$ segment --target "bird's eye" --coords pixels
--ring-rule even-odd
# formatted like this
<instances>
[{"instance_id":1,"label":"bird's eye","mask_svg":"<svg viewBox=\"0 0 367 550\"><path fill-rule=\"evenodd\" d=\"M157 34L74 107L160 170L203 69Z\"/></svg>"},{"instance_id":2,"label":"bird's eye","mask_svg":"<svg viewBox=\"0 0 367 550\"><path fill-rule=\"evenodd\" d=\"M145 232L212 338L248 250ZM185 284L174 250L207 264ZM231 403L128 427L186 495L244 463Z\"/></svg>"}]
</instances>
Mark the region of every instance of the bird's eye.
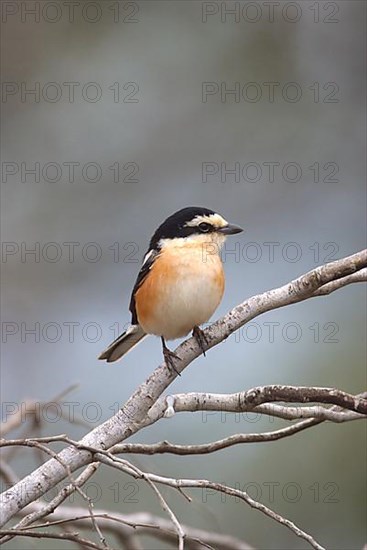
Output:
<instances>
[{"instance_id":1,"label":"bird's eye","mask_svg":"<svg viewBox=\"0 0 367 550\"><path fill-rule=\"evenodd\" d=\"M200 231L204 233L208 232L211 228L210 224L203 222L201 223L200 223L198 227L199 227Z\"/></svg>"}]
</instances>

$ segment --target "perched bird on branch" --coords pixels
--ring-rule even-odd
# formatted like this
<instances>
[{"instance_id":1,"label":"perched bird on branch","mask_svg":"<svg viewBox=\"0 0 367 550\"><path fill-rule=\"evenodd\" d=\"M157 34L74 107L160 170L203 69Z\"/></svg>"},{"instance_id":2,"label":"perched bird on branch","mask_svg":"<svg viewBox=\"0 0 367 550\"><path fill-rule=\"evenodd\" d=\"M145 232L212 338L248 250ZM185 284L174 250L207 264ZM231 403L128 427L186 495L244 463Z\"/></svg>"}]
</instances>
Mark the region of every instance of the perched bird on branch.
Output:
<instances>
[{"instance_id":1,"label":"perched bird on branch","mask_svg":"<svg viewBox=\"0 0 367 550\"><path fill-rule=\"evenodd\" d=\"M131 295L130 308L132 318L130 327L122 334L100 355L99 359L114 362L126 354L146 336L152 334L161 337L164 357L167 365L175 370L175 361L180 358L166 346L166 341L186 336L191 330L204 352L205 338L199 326L208 321L220 303L224 290L225 279L220 250L228 235L236 234L243 231L240 227L230 224L219 214L209 209L201 207L186 207L169 216L158 228L152 237Z\"/></svg>"}]
</instances>

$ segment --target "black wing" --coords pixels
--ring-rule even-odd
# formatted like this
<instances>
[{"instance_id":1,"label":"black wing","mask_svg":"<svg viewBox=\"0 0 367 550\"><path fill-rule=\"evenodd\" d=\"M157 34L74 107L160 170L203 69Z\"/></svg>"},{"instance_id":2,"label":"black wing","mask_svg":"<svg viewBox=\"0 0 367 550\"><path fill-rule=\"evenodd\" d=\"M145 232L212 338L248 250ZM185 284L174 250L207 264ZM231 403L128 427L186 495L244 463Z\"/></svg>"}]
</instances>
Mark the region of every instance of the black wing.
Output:
<instances>
[{"instance_id":1,"label":"black wing","mask_svg":"<svg viewBox=\"0 0 367 550\"><path fill-rule=\"evenodd\" d=\"M131 321L133 325L137 325L138 321L137 316L135 304L135 296L136 292L141 285L144 281L148 274L155 260L159 254L159 251L153 249L148 251L146 255L142 266L139 272L132 292L129 309L132 315L132 321Z\"/></svg>"}]
</instances>

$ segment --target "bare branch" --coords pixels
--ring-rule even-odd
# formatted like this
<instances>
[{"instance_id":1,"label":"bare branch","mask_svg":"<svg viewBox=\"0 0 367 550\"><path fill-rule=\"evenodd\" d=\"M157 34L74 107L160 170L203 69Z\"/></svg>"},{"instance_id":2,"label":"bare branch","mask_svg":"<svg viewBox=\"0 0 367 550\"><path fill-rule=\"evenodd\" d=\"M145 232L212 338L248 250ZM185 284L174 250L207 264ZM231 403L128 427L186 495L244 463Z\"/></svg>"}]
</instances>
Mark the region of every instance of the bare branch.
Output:
<instances>
[{"instance_id":1,"label":"bare branch","mask_svg":"<svg viewBox=\"0 0 367 550\"><path fill-rule=\"evenodd\" d=\"M146 534L171 543L176 541L177 532L171 529L170 522L162 518L143 513L125 515L118 513L112 513L106 510L95 509L94 516L105 531L113 533L128 550L142 550L136 536L138 534ZM29 528L31 529L77 523L79 527L90 529L90 514L86 515L84 508L72 506L60 506L51 508L51 502L47 511L43 503L35 502L31 504L32 513L27 515L22 521L13 528L16 532L23 525L29 524L43 517L52 511L52 520L42 524L38 523ZM211 547L214 543L217 550L252 550L249 545L234 537L200 529L192 528L185 525L180 526L185 535L186 548L196 550L199 546ZM0 460L0 474L10 485L15 483L19 480L12 469L4 462ZM90 476L85 475L90 466L75 481L80 484L82 480L86 481ZM14 537L16 535L5 535L1 543ZM75 490L75 486L71 485L69 487Z\"/></svg>"},{"instance_id":2,"label":"bare branch","mask_svg":"<svg viewBox=\"0 0 367 550\"><path fill-rule=\"evenodd\" d=\"M154 515L143 512L132 514L113 513L102 509L95 509L95 515L104 531L117 535L122 535L124 539L130 538L136 544L135 535L142 535L151 536L167 542L173 544L177 541L177 532L172 529L171 521ZM214 546L216 550L252 550L248 544L232 536L190 527L186 525L182 525L185 535L185 548L197 548L198 544L204 546ZM90 525L90 518L83 508L63 505L57 508L52 515L52 520L41 525L36 525L32 528L49 527L64 523L72 523L79 528L88 529ZM32 503L32 509L36 512L41 510L42 506L38 503ZM138 550L137 547L127 546L128 550Z\"/></svg>"},{"instance_id":3,"label":"bare branch","mask_svg":"<svg viewBox=\"0 0 367 550\"><path fill-rule=\"evenodd\" d=\"M242 491L235 489L223 484L201 479L176 479L145 472L138 473L138 469L130 463L113 455L107 451L95 453L97 458L103 463L121 470L137 479L149 480L155 483L159 483L174 488L178 490L184 488L193 488L200 489L204 488L213 489L219 492L227 494L230 496L239 498L245 502L251 507L260 511L269 517L288 528L297 536L307 541L314 548L318 550L325 550L312 536L301 529L291 521L278 514L263 504L251 498L246 491Z\"/></svg>"},{"instance_id":4,"label":"bare branch","mask_svg":"<svg viewBox=\"0 0 367 550\"><path fill-rule=\"evenodd\" d=\"M357 272L347 276L341 278L331 282L324 285L314 292L313 296L324 296L329 294L350 284L360 282L367 282L367 269L365 268Z\"/></svg>"},{"instance_id":5,"label":"bare branch","mask_svg":"<svg viewBox=\"0 0 367 550\"><path fill-rule=\"evenodd\" d=\"M313 402L318 402L337 405L340 407L362 414L367 414L367 398L352 395L340 390L332 388L315 388L291 386L271 385L255 388L238 394L238 398L240 402L240 407L243 401L245 406L249 404L253 407L271 401L296 402L304 403Z\"/></svg>"},{"instance_id":6,"label":"bare branch","mask_svg":"<svg viewBox=\"0 0 367 550\"><path fill-rule=\"evenodd\" d=\"M205 348L209 349L223 340L236 330L254 318L268 311L305 300L313 296L323 286L353 274L367 267L367 250L317 268L280 288L268 291L248 299L205 330L205 335L208 342ZM178 375L165 367L162 363L133 394L117 414L90 432L81 440L81 444L103 450L120 443L141 429L144 425L152 407L163 392ZM7 521L28 504L44 494L76 470L94 461L96 456L91 452L70 446L2 494L0 527L5 525ZM197 357L201 354L201 350L195 338L189 338L175 350L181 360L176 368L180 373ZM256 395L252 404L254 406L260 404Z\"/></svg>"},{"instance_id":7,"label":"bare branch","mask_svg":"<svg viewBox=\"0 0 367 550\"><path fill-rule=\"evenodd\" d=\"M200 393L196 392L166 396L159 398L151 409L144 423L144 427L167 415L168 408L170 417L177 412L211 411L240 413L247 412L261 413L282 418L289 420L307 418L320 418L340 422L353 419L362 418L367 414L367 392L355 396L338 389L328 388L269 385L231 394ZM294 402L303 403L314 402L339 405L342 409L330 409L318 407L300 407L294 408L282 406L265 404L273 401ZM353 410L354 415L342 416L347 414L345 409Z\"/></svg>"},{"instance_id":8,"label":"bare branch","mask_svg":"<svg viewBox=\"0 0 367 550\"><path fill-rule=\"evenodd\" d=\"M118 458L108 451L96 451L95 456L100 462L118 469L137 479L141 479L147 482L150 486L155 488L155 483L160 483L168 486L173 487L181 492L183 487L200 488L214 488L220 492L233 496L238 496L252 507L259 510L269 517L287 527L298 536L306 540L315 548L322 550L322 547L316 542L312 536L305 532L289 520L262 504L254 500L244 491L235 490L225 485L205 480L180 480L166 477L144 472L126 460ZM155 491L163 507L168 513L176 529L179 539L179 550L183 550L184 539L185 535L183 528L161 495L157 488Z\"/></svg>"},{"instance_id":9,"label":"bare branch","mask_svg":"<svg viewBox=\"0 0 367 550\"><path fill-rule=\"evenodd\" d=\"M78 532L71 533L71 532L62 533L48 532L39 532L30 530L20 529L16 530L12 529L2 529L0 532L0 536L9 535L14 535L33 538L54 539L63 540L69 540L75 542L80 545L97 550L105 550L105 546L99 545L87 539L80 537Z\"/></svg>"},{"instance_id":10,"label":"bare branch","mask_svg":"<svg viewBox=\"0 0 367 550\"><path fill-rule=\"evenodd\" d=\"M306 429L317 425L323 421L310 419L299 422L291 426L268 432L260 433L244 433L235 434L219 440L205 444L189 445L191 444L183 445L170 443L169 441L162 441L155 444L125 444L117 445L110 450L114 454L128 453L135 454L145 454L150 455L168 453L178 455L198 455L207 454L228 448L238 444L251 443L261 443L274 441L288 437Z\"/></svg>"},{"instance_id":11,"label":"bare branch","mask_svg":"<svg viewBox=\"0 0 367 550\"><path fill-rule=\"evenodd\" d=\"M166 398L160 398L152 409L156 414L150 414L150 423L164 417L166 402L168 398L174 415L177 412L193 412L204 411L237 413L250 412L264 414L290 420L310 419L324 421L343 422L367 418L366 414L357 411L365 411L367 406L367 392L358 395L354 395L332 388L302 387L273 385L254 388L246 391L233 394L191 393L172 395ZM126 453L154 454L158 453L191 454L204 454L228 447L240 443L247 443L272 441L286 437L312 426L316 425L321 422L300 422L289 427L264 433L244 434L239 434L205 445L174 445L166 441L151 445L145 444L122 444L114 446L109 451L115 454ZM8 440L0 440L0 447L19 446L37 447L41 444L56 442L63 442L81 449L88 450L94 453L98 452L97 447L87 446L73 440L64 434L55 436ZM280 401L289 402L306 402L311 401L342 404L352 410L336 406L329 408L319 406L299 407L280 406L263 402Z\"/></svg>"}]
</instances>

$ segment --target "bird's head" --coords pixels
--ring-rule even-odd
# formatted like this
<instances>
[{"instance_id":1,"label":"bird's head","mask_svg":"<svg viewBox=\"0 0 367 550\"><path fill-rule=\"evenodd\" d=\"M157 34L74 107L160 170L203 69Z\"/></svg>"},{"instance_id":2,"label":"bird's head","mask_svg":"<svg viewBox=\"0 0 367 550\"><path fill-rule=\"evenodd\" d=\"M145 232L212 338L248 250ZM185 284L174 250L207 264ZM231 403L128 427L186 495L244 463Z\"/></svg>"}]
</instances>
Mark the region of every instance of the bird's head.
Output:
<instances>
[{"instance_id":1,"label":"bird's head","mask_svg":"<svg viewBox=\"0 0 367 550\"><path fill-rule=\"evenodd\" d=\"M229 224L218 212L202 207L196 207L192 206L181 209L170 216L158 227L151 240L150 249L159 249L166 245L170 245L201 244L210 242L216 244L219 250L223 244L227 236L239 233L244 230L236 225Z\"/></svg>"}]
</instances>

